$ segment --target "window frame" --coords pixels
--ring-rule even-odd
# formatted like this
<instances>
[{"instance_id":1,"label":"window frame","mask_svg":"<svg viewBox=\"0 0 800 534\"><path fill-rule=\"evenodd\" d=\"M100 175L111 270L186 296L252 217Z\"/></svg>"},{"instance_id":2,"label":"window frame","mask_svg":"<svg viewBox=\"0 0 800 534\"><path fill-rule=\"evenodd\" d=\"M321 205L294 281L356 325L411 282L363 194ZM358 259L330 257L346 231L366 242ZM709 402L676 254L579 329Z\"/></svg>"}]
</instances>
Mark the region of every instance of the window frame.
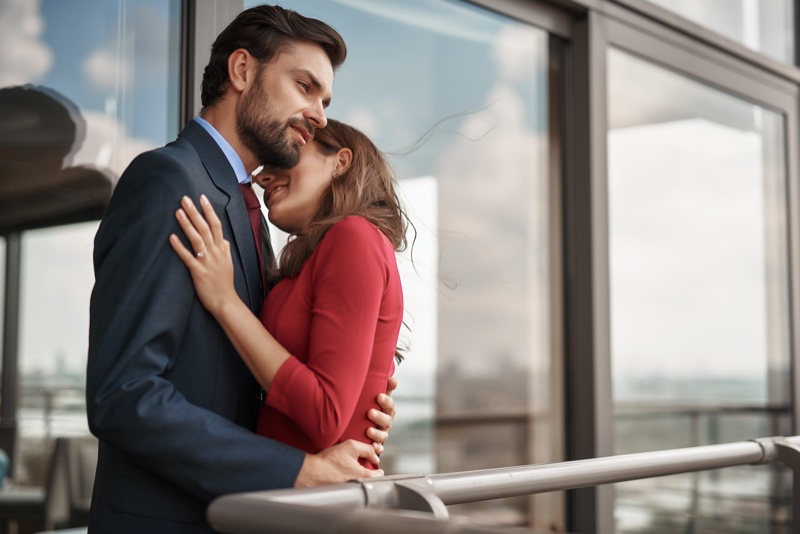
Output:
<instances>
[{"instance_id":1,"label":"window frame","mask_svg":"<svg viewBox=\"0 0 800 534\"><path fill-rule=\"evenodd\" d=\"M784 116L787 194L787 250L790 294L789 307L792 424L795 434L800 428L800 366L796 365L800 351L800 313L800 247L795 236L800 235L800 178L798 174L798 111L800 71L723 38L643 0L620 0L614 3L597 0L577 0L589 10L576 22L572 50L572 80L568 87L568 129L573 139L568 145L568 166L565 178L565 316L568 458L572 460L613 455L613 413L611 370L607 150L607 50L616 48L700 82L780 113ZM568 530L607 533L614 532L614 494L611 485L572 491L568 502L570 517Z\"/></svg>"}]
</instances>

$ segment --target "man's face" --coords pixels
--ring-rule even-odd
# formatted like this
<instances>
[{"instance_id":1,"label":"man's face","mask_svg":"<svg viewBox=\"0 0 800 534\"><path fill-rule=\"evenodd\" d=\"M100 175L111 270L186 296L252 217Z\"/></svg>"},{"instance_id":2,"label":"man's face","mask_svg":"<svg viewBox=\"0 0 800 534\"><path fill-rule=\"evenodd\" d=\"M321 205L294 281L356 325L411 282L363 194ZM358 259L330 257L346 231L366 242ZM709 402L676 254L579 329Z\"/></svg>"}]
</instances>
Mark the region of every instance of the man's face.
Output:
<instances>
[{"instance_id":1,"label":"man's face","mask_svg":"<svg viewBox=\"0 0 800 534\"><path fill-rule=\"evenodd\" d=\"M324 110L330 102L333 77L333 69L327 56L320 46L306 42L296 42L280 53L271 63L261 66L251 87L244 93L237 115L237 132L244 145L254 154L261 163L289 169L299 162L301 150L313 137L315 128L324 128L327 122Z\"/></svg>"}]
</instances>

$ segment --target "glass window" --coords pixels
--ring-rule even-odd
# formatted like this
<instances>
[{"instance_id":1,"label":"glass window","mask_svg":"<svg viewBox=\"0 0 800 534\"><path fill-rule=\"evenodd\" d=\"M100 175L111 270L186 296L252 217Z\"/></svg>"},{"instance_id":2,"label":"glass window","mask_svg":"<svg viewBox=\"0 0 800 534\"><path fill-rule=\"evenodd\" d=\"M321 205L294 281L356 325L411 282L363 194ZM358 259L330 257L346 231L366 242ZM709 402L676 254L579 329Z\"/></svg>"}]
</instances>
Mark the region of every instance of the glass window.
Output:
<instances>
[{"instance_id":1,"label":"glass window","mask_svg":"<svg viewBox=\"0 0 800 534\"><path fill-rule=\"evenodd\" d=\"M93 283L92 242L97 223L115 182L134 155L165 143L177 133L179 53L175 40L179 33L179 1L143 0L14 0L0 3L0 39L9 53L0 56L0 232L22 232L21 299L20 314L19 363L19 421L15 474L18 483L42 485L52 436L87 432L83 393L88 331L88 302Z\"/></svg>"},{"instance_id":2,"label":"glass window","mask_svg":"<svg viewBox=\"0 0 800 534\"><path fill-rule=\"evenodd\" d=\"M795 60L794 33L794 2L790 0L649 0L649 1L714 31L753 50L760 52L774 59L793 65Z\"/></svg>"},{"instance_id":3,"label":"glass window","mask_svg":"<svg viewBox=\"0 0 800 534\"><path fill-rule=\"evenodd\" d=\"M87 222L24 232L21 246L22 256L20 347L19 372L22 376L20 396L20 438L27 446L27 440L43 436L48 444L52 437L88 433L85 411L84 390L87 344L89 299L94 282L92 260L93 239L97 228L97 222Z\"/></svg>"},{"instance_id":4,"label":"glass window","mask_svg":"<svg viewBox=\"0 0 800 534\"><path fill-rule=\"evenodd\" d=\"M348 44L348 59L336 75L330 115L360 128L391 156L417 237L411 251L400 256L409 329L401 332L401 341L409 347L406 360L399 367L398 414L382 467L390 473L445 472L562 460L559 361L551 334L550 208L549 199L548 33L465 3L449 1L299 0L282 2L284 6L325 21L339 30ZM456 507L452 513L467 513L484 522L537 525L544 528L563 523L558 496L542 496L542 506L531 507L528 497Z\"/></svg>"},{"instance_id":5,"label":"glass window","mask_svg":"<svg viewBox=\"0 0 800 534\"><path fill-rule=\"evenodd\" d=\"M608 165L611 339L616 454L745 440L790 433L790 373L785 144L783 115L727 94L617 50L608 53L609 99ZM778 500L776 477L784 476L777 470L741 468L618 484L616 510L618 531L655 532L670 526L691 531L765 531L786 517L786 502Z\"/></svg>"}]
</instances>

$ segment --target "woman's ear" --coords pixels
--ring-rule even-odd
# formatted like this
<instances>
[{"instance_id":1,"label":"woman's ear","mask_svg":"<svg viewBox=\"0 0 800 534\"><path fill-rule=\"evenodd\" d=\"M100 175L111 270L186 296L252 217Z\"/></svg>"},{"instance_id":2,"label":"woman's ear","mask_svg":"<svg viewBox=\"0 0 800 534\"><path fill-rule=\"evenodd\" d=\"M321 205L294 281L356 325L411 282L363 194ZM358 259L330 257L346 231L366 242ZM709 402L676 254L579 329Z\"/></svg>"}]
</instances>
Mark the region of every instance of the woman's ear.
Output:
<instances>
[{"instance_id":1,"label":"woman's ear","mask_svg":"<svg viewBox=\"0 0 800 534\"><path fill-rule=\"evenodd\" d=\"M353 154L351 149L347 148L342 148L337 152L336 156L336 160L335 171L337 176L342 174L347 171L350 166L352 162Z\"/></svg>"}]
</instances>

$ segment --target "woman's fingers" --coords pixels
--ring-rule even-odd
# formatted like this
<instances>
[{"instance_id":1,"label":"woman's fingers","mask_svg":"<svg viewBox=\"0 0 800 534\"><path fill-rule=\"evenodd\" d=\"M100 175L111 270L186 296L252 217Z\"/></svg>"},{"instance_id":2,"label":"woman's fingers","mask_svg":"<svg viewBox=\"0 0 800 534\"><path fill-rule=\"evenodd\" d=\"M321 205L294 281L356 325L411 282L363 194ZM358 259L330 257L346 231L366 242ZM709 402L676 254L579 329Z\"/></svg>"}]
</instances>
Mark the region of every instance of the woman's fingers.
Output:
<instances>
[{"instance_id":1,"label":"woman's fingers","mask_svg":"<svg viewBox=\"0 0 800 534\"><path fill-rule=\"evenodd\" d=\"M198 232L194 224L184 209L178 209L175 215L178 222L185 234L195 254L203 255L207 250L206 241Z\"/></svg>"},{"instance_id":2,"label":"woman's fingers","mask_svg":"<svg viewBox=\"0 0 800 534\"><path fill-rule=\"evenodd\" d=\"M187 196L181 198L181 207L174 213L191 246L188 250L177 237L170 236L170 242L183 261L191 268L195 264L190 262L192 255L197 259L205 258L206 266L210 266L208 262L216 259L224 262L230 255L230 243L224 238L222 225L206 195L200 195L200 202L202 209L202 213L197 208L191 199Z\"/></svg>"},{"instance_id":3,"label":"woman's fingers","mask_svg":"<svg viewBox=\"0 0 800 534\"><path fill-rule=\"evenodd\" d=\"M189 251L186 247L180 240L176 234L170 234L169 241L172 247L177 254L180 258L187 266L191 267L191 263L195 258L193 253Z\"/></svg>"},{"instance_id":4,"label":"woman's fingers","mask_svg":"<svg viewBox=\"0 0 800 534\"><path fill-rule=\"evenodd\" d=\"M181 206L194 227L195 231L199 234L205 244L208 245L215 243L208 224L203 216L188 196L184 196L181 200ZM196 250L198 253L200 250Z\"/></svg>"},{"instance_id":5,"label":"woman's fingers","mask_svg":"<svg viewBox=\"0 0 800 534\"><path fill-rule=\"evenodd\" d=\"M209 226L215 243L220 244L224 240L221 222L207 197L203 194L200 198L200 202L207 222Z\"/></svg>"}]
</instances>

